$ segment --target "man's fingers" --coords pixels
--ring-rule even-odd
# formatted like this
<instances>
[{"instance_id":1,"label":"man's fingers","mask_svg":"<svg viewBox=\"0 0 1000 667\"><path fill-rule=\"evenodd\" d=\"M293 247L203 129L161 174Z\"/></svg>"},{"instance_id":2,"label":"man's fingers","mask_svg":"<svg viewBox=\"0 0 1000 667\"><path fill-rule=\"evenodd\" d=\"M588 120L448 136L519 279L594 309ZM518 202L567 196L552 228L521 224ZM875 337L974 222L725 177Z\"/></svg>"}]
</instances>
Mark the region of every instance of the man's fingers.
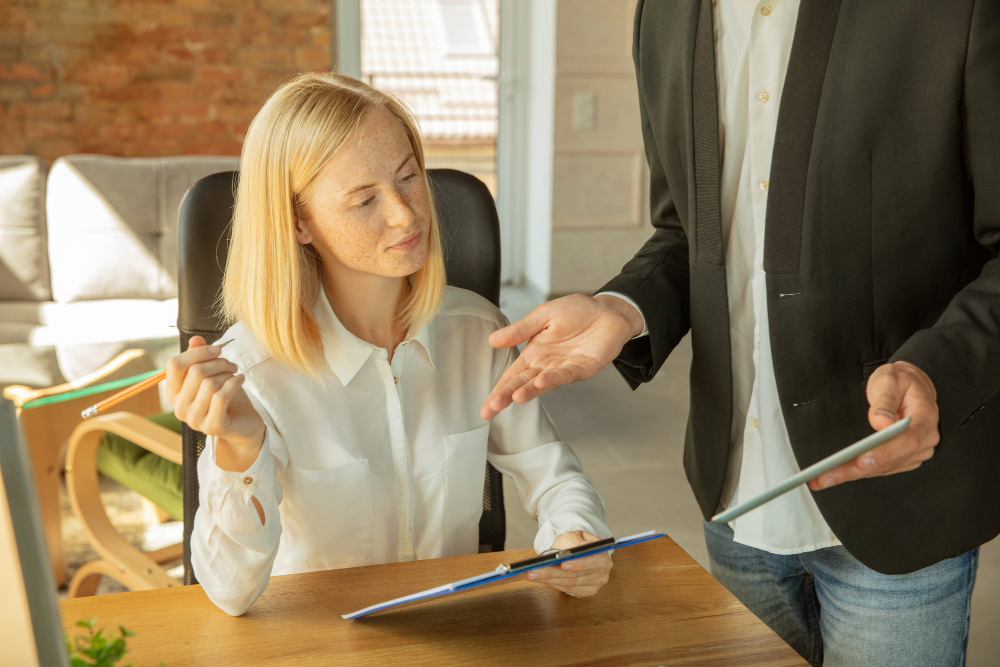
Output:
<instances>
[{"instance_id":1,"label":"man's fingers","mask_svg":"<svg viewBox=\"0 0 1000 667\"><path fill-rule=\"evenodd\" d=\"M905 391L905 387L899 374L891 372L888 367L884 366L876 370L869 379L867 386L867 396L870 406L868 414L871 426L876 430L880 430L890 425L897 420ZM883 372L881 368L887 368Z\"/></svg>"},{"instance_id":2,"label":"man's fingers","mask_svg":"<svg viewBox=\"0 0 1000 667\"><path fill-rule=\"evenodd\" d=\"M493 347L498 349L511 347L527 340L540 331L544 326L548 318L548 303L543 303L536 307L525 317L507 326L492 333L489 337L489 342Z\"/></svg>"},{"instance_id":3,"label":"man's fingers","mask_svg":"<svg viewBox=\"0 0 1000 667\"><path fill-rule=\"evenodd\" d=\"M914 433L911 429L874 449L820 476L809 483L810 488L817 491L848 481L874 476L898 473L914 469L933 456L936 437Z\"/></svg>"},{"instance_id":4,"label":"man's fingers","mask_svg":"<svg viewBox=\"0 0 1000 667\"><path fill-rule=\"evenodd\" d=\"M538 371L530 369L523 357L519 357L511 364L500 378L481 408L481 417L487 421L512 403L511 397L514 391L537 375Z\"/></svg>"}]
</instances>

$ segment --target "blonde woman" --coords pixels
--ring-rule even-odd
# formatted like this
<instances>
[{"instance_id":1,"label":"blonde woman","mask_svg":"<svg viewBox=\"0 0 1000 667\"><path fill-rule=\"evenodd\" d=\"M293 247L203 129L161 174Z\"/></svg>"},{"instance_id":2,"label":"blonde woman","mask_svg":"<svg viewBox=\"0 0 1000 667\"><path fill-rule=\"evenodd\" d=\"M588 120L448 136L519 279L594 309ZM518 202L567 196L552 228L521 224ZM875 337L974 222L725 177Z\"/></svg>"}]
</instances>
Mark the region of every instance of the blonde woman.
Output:
<instances>
[{"instance_id":1,"label":"blonde woman","mask_svg":"<svg viewBox=\"0 0 1000 667\"><path fill-rule=\"evenodd\" d=\"M412 117L395 98L344 75L312 73L279 87L253 120L244 143L230 250L222 293L222 308L232 326L220 339L224 349L197 338L168 364L168 394L180 419L210 436L198 463L200 501L191 542L193 570L210 598L229 614L242 615L265 589L271 575L477 552L486 460L511 477L524 508L540 522L534 548L567 547L609 535L602 499L538 401L512 407L485 423L478 409L515 355L489 346L488 336L508 323L492 304L472 292L446 286L441 244L419 136ZM593 595L608 580L611 558L602 553L527 576L575 596Z\"/></svg>"}]
</instances>

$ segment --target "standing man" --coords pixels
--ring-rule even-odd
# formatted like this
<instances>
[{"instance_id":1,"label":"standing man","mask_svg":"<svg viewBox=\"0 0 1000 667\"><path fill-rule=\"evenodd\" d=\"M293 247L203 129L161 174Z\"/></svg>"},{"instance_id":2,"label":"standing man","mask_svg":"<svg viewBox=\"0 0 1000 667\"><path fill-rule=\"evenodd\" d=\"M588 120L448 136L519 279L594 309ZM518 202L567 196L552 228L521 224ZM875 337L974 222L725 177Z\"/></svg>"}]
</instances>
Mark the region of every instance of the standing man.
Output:
<instances>
[{"instance_id":1,"label":"standing man","mask_svg":"<svg viewBox=\"0 0 1000 667\"><path fill-rule=\"evenodd\" d=\"M686 472L705 518L750 497L867 434L907 415L913 423L905 434L728 525L704 524L712 572L813 665L962 665L979 547L1000 532L1000 151L1000 2L991 0L638 0L633 45L655 233L636 255L595 297L573 295L543 304L522 320L492 335L494 347L529 342L483 406L483 418L614 363L633 388L651 379L688 329L692 334L691 405L685 452Z\"/></svg>"}]
</instances>

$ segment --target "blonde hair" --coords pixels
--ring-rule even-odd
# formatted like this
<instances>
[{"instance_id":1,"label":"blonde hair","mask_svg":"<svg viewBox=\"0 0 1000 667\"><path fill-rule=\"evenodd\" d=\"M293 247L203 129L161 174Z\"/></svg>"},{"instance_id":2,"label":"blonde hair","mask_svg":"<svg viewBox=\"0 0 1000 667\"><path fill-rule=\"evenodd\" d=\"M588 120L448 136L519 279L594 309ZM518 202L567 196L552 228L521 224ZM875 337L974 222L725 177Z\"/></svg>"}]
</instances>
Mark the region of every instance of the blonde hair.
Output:
<instances>
[{"instance_id":1,"label":"blonde hair","mask_svg":"<svg viewBox=\"0 0 1000 667\"><path fill-rule=\"evenodd\" d=\"M297 209L310 200L322 169L356 131L368 109L385 108L398 119L408 136L427 188L431 217L428 257L423 267L409 277L411 289L399 314L401 325L414 331L433 319L443 299L446 282L442 248L432 192L427 181L422 144L414 118L397 98L348 76L328 72L301 74L274 92L251 123L243 145L229 253L221 292L221 316L230 324L242 321L278 362L317 377L325 368L321 330L312 311L322 288L321 261L313 249L298 243L294 232Z\"/></svg>"}]
</instances>

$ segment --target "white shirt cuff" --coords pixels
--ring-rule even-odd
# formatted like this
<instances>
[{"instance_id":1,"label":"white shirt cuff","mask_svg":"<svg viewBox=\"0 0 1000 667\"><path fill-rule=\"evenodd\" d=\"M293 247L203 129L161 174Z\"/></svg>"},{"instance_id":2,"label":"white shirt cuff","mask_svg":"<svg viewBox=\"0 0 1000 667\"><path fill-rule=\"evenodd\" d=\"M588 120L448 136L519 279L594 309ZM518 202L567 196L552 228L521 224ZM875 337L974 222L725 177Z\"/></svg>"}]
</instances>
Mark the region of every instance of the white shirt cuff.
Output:
<instances>
[{"instance_id":1,"label":"white shirt cuff","mask_svg":"<svg viewBox=\"0 0 1000 667\"><path fill-rule=\"evenodd\" d=\"M625 301L635 308L643 322L643 329L641 333L633 337L631 340L647 336L649 332L644 315L638 305L630 298L620 293L609 291L607 292L600 292L599 294L614 296Z\"/></svg>"}]
</instances>

